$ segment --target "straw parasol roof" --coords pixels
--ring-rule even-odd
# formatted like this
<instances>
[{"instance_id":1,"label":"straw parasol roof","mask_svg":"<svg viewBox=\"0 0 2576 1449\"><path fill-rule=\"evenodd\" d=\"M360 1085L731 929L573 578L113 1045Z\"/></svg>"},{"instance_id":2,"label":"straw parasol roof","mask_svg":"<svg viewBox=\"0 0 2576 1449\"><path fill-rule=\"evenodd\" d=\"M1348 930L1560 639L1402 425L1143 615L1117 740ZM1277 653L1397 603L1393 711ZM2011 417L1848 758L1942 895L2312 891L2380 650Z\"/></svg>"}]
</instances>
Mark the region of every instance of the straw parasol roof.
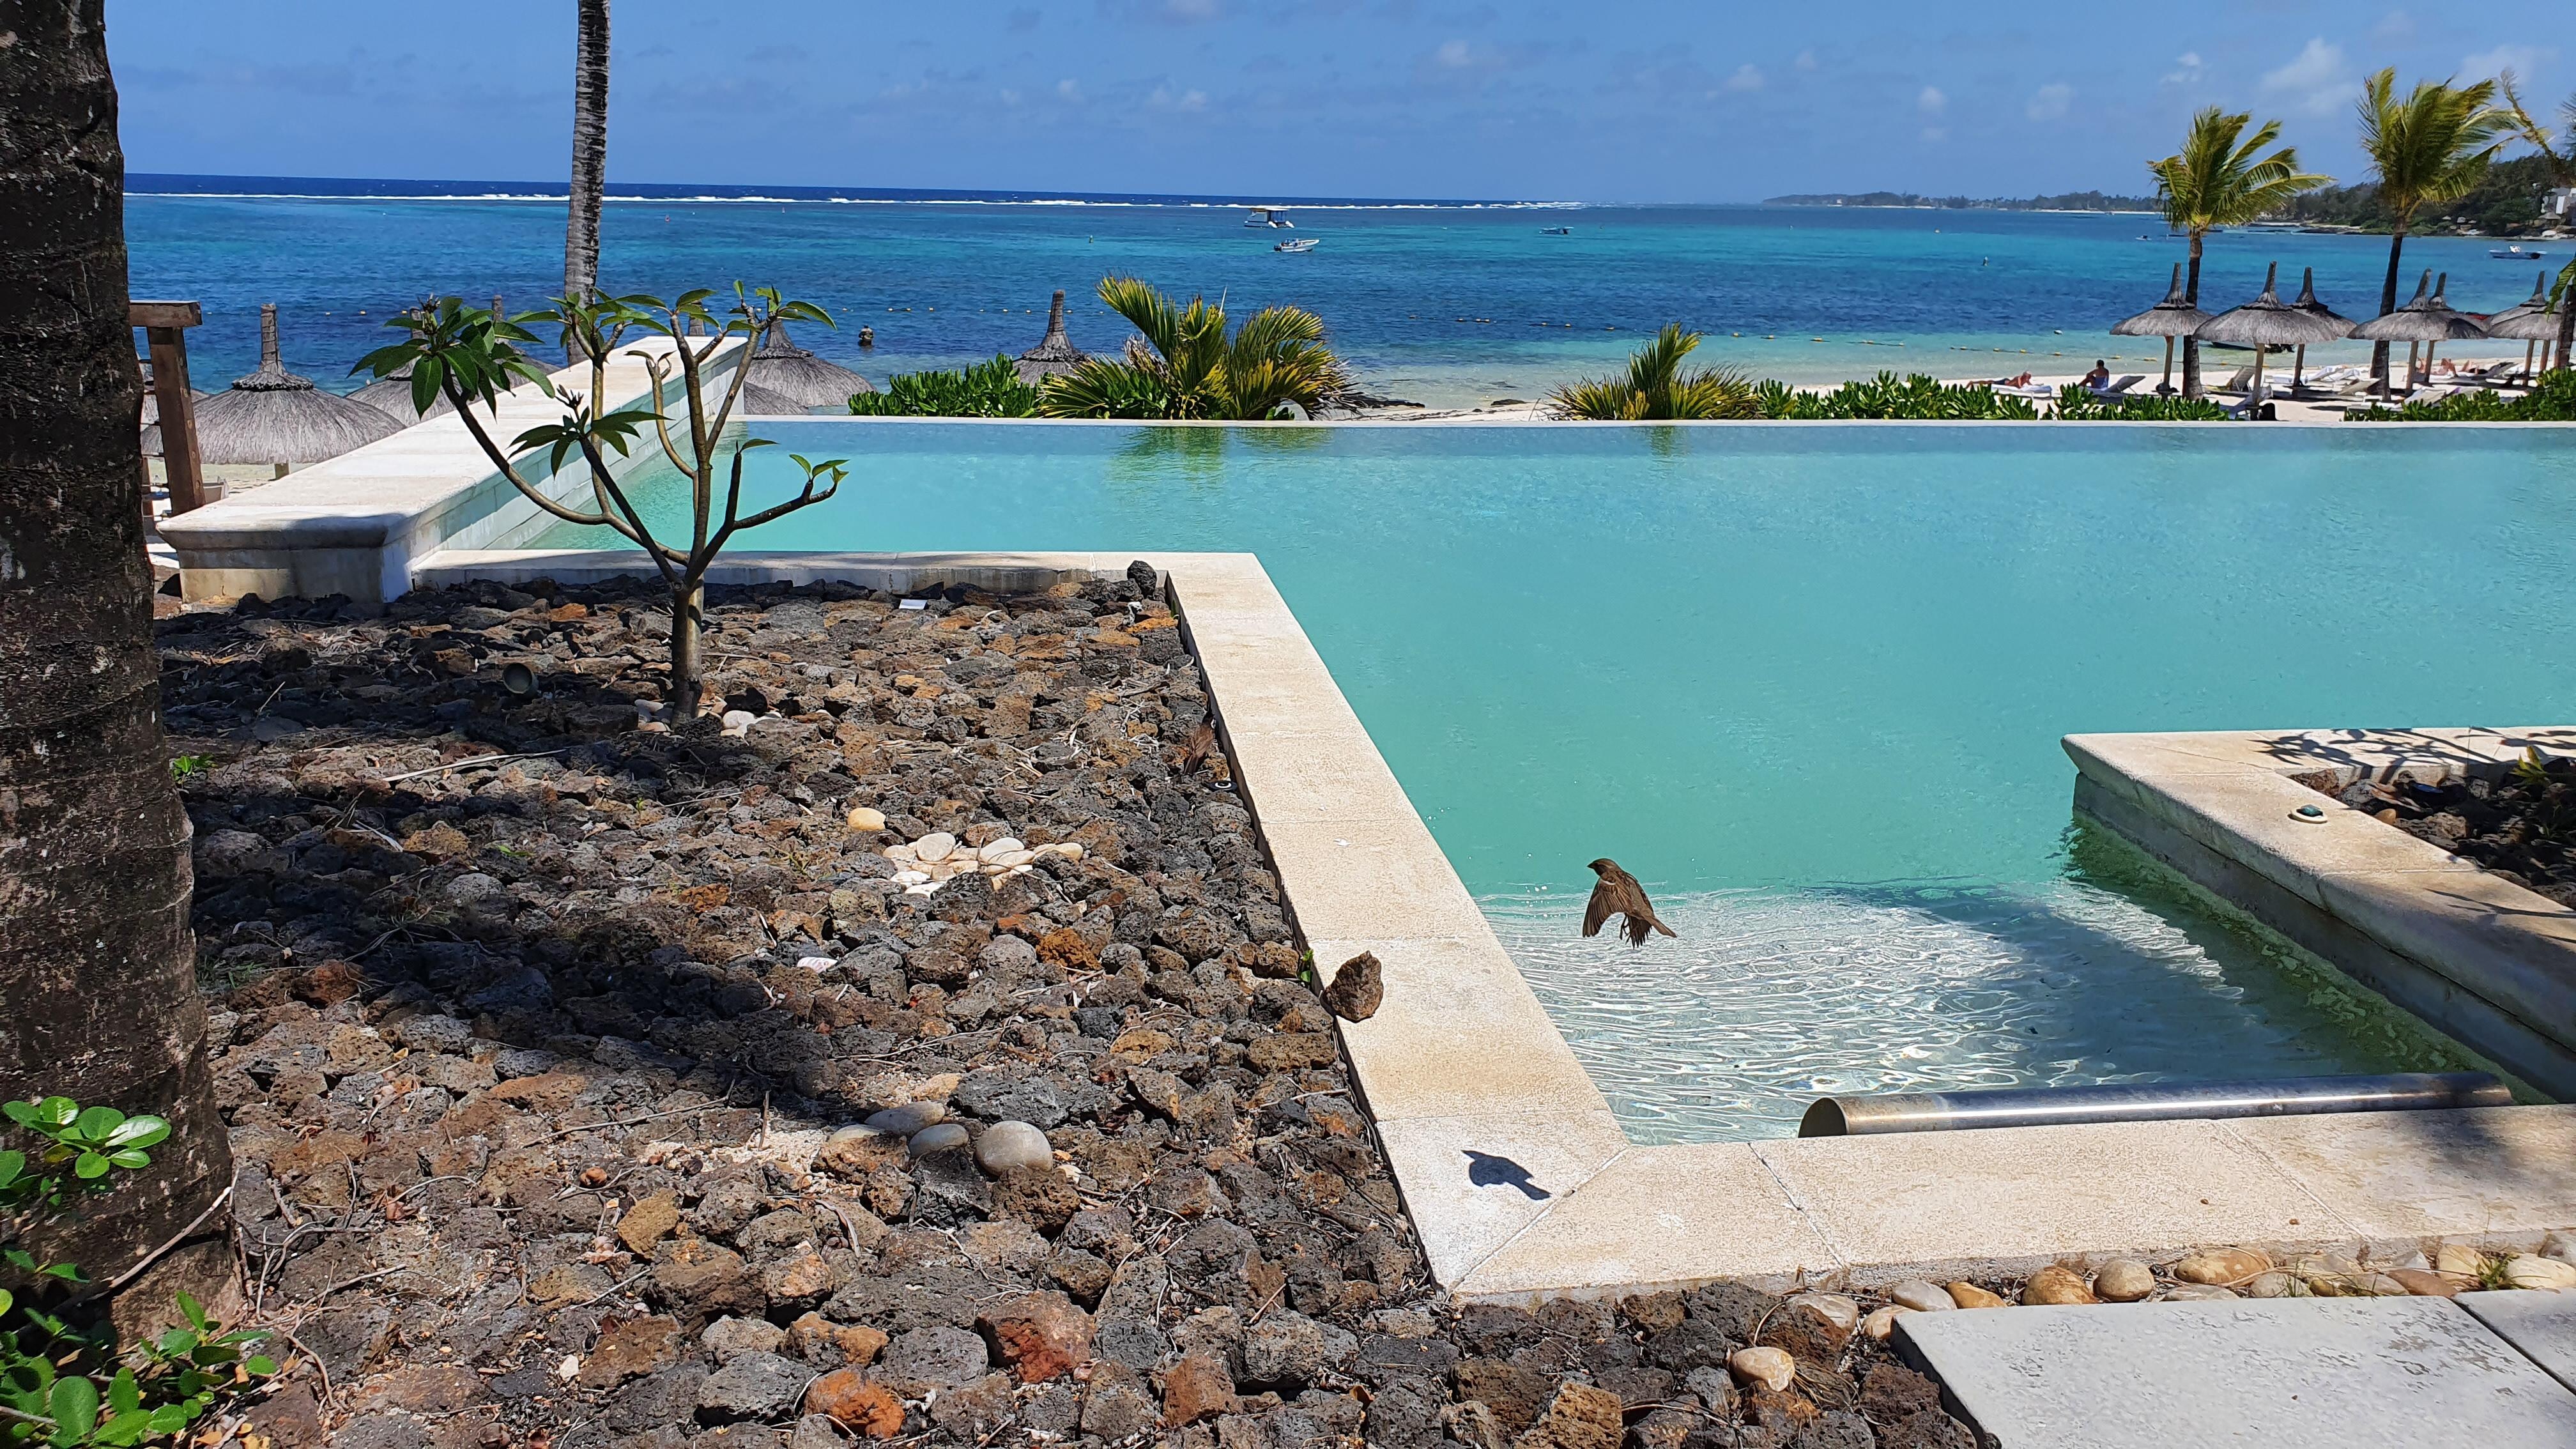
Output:
<instances>
[{"instance_id":1,"label":"straw parasol roof","mask_svg":"<svg viewBox=\"0 0 2576 1449\"><path fill-rule=\"evenodd\" d=\"M1088 355L1071 345L1064 326L1065 293L1060 289L1053 293L1047 330L1039 345L1019 355L1015 367L1021 382L1034 385L1047 376L1069 373L1086 360Z\"/></svg>"},{"instance_id":2,"label":"straw parasol roof","mask_svg":"<svg viewBox=\"0 0 2576 1449\"><path fill-rule=\"evenodd\" d=\"M2549 307L2546 272L2536 282L2534 295L2525 302L2499 312L2488 318L2485 325L2486 335L2493 338L2534 342L2554 341L2558 333L2559 315Z\"/></svg>"},{"instance_id":3,"label":"straw parasol roof","mask_svg":"<svg viewBox=\"0 0 2576 1449\"><path fill-rule=\"evenodd\" d=\"M2304 269L2301 295L2291 306L2320 319L2335 329L2330 335L2336 339L2352 336L2355 326L2351 320L2333 312L2316 298L2314 291L2313 268Z\"/></svg>"},{"instance_id":4,"label":"straw parasol roof","mask_svg":"<svg viewBox=\"0 0 2576 1449\"><path fill-rule=\"evenodd\" d=\"M2176 338L2194 335L2211 317L2185 298L2181 263L2175 263L2169 295L2150 309L2115 324L2110 330L2114 335Z\"/></svg>"},{"instance_id":5,"label":"straw parasol roof","mask_svg":"<svg viewBox=\"0 0 2576 1449\"><path fill-rule=\"evenodd\" d=\"M2277 296L2277 262L2268 269L2265 286L2257 299L2214 317L2195 334L2204 341L2267 349L2274 347L2299 346L2342 338L2350 333L2352 325L2314 302L2312 269L2299 304L2284 304Z\"/></svg>"},{"instance_id":6,"label":"straw parasol roof","mask_svg":"<svg viewBox=\"0 0 2576 1449\"><path fill-rule=\"evenodd\" d=\"M790 398L756 382L746 381L738 398L739 415L784 415L801 414L808 411Z\"/></svg>"},{"instance_id":7,"label":"straw parasol roof","mask_svg":"<svg viewBox=\"0 0 2576 1449\"><path fill-rule=\"evenodd\" d=\"M769 319L748 362L747 388L756 386L793 404L787 411L802 412L821 406L844 410L850 395L875 391L867 379L856 372L823 359L789 340L782 318Z\"/></svg>"},{"instance_id":8,"label":"straw parasol roof","mask_svg":"<svg viewBox=\"0 0 2576 1449\"><path fill-rule=\"evenodd\" d=\"M2475 339L2487 335L2475 321L2451 309L2437 288L2432 288L2432 272L2428 268L2419 281L2418 293L2408 303L2380 317L2359 324L2351 335L2370 341L2425 343Z\"/></svg>"},{"instance_id":9,"label":"straw parasol roof","mask_svg":"<svg viewBox=\"0 0 2576 1449\"><path fill-rule=\"evenodd\" d=\"M317 389L309 378L287 372L280 363L275 304L262 304L262 365L234 381L227 391L210 396L194 410L202 463L298 466L322 461L400 431L396 420L372 406ZM147 446L158 446L157 430L147 440Z\"/></svg>"},{"instance_id":10,"label":"straw parasol roof","mask_svg":"<svg viewBox=\"0 0 2576 1449\"><path fill-rule=\"evenodd\" d=\"M159 425L159 404L150 363L144 362L143 369L145 386L141 412L141 451L147 456L161 456L162 446ZM201 390L190 387L189 394L193 403L203 403L209 395Z\"/></svg>"}]
</instances>

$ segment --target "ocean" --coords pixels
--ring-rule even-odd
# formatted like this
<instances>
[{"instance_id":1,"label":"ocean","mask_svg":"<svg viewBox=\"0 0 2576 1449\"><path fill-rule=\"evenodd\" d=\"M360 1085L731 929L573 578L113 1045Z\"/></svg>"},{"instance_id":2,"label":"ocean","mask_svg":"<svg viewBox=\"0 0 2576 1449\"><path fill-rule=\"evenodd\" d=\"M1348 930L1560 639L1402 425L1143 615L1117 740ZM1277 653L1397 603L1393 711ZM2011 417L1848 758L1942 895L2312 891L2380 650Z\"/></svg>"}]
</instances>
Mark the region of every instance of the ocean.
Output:
<instances>
[{"instance_id":1,"label":"ocean","mask_svg":"<svg viewBox=\"0 0 2576 1449\"><path fill-rule=\"evenodd\" d=\"M1091 294L1102 275L1137 275L1175 294L1222 297L1237 315L1277 302L1313 309L1367 391L1441 407L1535 398L1560 383L1613 369L1656 328L1675 320L1708 335L1694 362L1723 362L1796 383L1832 381L1887 370L1957 377L2081 371L2102 357L2118 372L2155 372L2162 349L2106 335L2109 324L2158 300L2186 247L2151 216L1773 206L1641 207L1514 202L1082 195L619 185L604 208L601 283L613 291L664 294L745 280L827 307L838 328L803 327L796 340L869 376L969 363L1036 344L1053 289L1065 289L1075 345L1114 352L1130 331ZM259 303L278 303L287 365L344 391L351 363L384 341L384 319L425 294L450 292L531 309L560 288L564 215L559 184L131 175L126 195L133 296L200 300L207 320L189 339L194 383L216 389L257 363ZM2202 304L2214 311L2251 298L2276 260L2287 297L2310 266L2326 304L2356 319L2375 313L2387 239L2243 231L2209 240ZM2539 266L2491 260L2485 239L2431 237L2406 244L2406 290L2421 267L2449 271L2452 304L2481 313L2526 299ZM1246 228L1247 205L1286 203L1294 231ZM1273 251L1288 236L1319 241L1304 255ZM2312 351L2311 362L2365 355L2348 346ZM2554 270L2570 243L2542 243Z\"/></svg>"}]
</instances>

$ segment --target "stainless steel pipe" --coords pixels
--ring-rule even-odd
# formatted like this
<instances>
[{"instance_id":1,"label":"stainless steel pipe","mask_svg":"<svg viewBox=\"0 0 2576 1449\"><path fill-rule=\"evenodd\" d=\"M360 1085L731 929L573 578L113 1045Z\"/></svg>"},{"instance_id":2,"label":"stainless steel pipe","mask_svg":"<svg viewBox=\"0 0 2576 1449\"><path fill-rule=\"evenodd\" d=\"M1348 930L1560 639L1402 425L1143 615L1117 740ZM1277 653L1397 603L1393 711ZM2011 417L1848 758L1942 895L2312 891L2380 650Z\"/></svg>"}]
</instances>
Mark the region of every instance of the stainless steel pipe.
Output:
<instances>
[{"instance_id":1,"label":"stainless steel pipe","mask_svg":"<svg viewBox=\"0 0 2576 1449\"><path fill-rule=\"evenodd\" d=\"M2308 1077L2232 1083L2113 1084L1820 1098L1802 1118L1799 1137L1812 1137L2086 1123L2249 1117L2511 1105L2511 1092L2491 1073L2470 1072Z\"/></svg>"}]
</instances>

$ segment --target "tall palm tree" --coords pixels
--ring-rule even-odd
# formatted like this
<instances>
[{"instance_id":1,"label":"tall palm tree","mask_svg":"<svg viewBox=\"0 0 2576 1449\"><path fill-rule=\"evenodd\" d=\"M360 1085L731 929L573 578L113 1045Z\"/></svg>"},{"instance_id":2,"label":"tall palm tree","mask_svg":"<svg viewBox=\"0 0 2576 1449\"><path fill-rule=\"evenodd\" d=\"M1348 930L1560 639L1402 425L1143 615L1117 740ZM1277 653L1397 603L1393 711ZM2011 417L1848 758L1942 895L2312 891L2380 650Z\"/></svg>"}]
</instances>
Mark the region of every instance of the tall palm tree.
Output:
<instances>
[{"instance_id":1,"label":"tall palm tree","mask_svg":"<svg viewBox=\"0 0 2576 1449\"><path fill-rule=\"evenodd\" d=\"M2395 96L2395 69L2386 68L2366 79L2358 107L2362 146L2377 185L2377 201L2391 224L2391 244L2383 288L2381 316L2397 308L2403 242L2423 209L2456 200L2477 186L2500 149L2512 118L2494 103L2498 85L2490 79L2466 86L2420 81L2402 101ZM2373 373L2384 389L2387 385L2390 343L2374 344Z\"/></svg>"},{"instance_id":2,"label":"tall palm tree","mask_svg":"<svg viewBox=\"0 0 2576 1449\"><path fill-rule=\"evenodd\" d=\"M2507 68L2498 79L2512 129L2538 153L2550 173L2553 188L2576 188L2576 95L2561 104L2560 114L2565 126L2563 137L2553 137L2547 126L2535 119L2519 96L2515 74ZM2571 261L2561 272L2552 290L2553 303L2558 309L2557 367L2572 367L2568 351L2576 342L2576 261Z\"/></svg>"},{"instance_id":3,"label":"tall palm tree","mask_svg":"<svg viewBox=\"0 0 2576 1449\"><path fill-rule=\"evenodd\" d=\"M2189 250L2185 298L2197 305L2205 239L2212 230L2248 224L2281 207L2298 195L2329 183L2330 177L2300 172L2295 147L2283 147L2262 155L2279 138L2281 123L2270 119L2246 135L2253 118L2247 113L2228 113L2214 106L2196 112L2179 153L2150 163L2168 226L2188 234ZM2198 339L2184 339L2184 397L2202 397Z\"/></svg>"},{"instance_id":4,"label":"tall palm tree","mask_svg":"<svg viewBox=\"0 0 2576 1449\"><path fill-rule=\"evenodd\" d=\"M0 7L11 41L0 56L0 404L0 834L0 1097L45 1092L171 1120L174 1134L129 1185L31 1248L86 1265L94 1281L108 1284L204 1217L233 1174L206 1053L206 1015L194 981L188 820L175 789L160 718L139 458L140 375L130 328L117 98L104 41L104 0L18 0ZM133 1289L165 1304L172 1284L207 1298L233 1275L225 1224L156 1259Z\"/></svg>"},{"instance_id":5,"label":"tall palm tree","mask_svg":"<svg viewBox=\"0 0 2576 1449\"><path fill-rule=\"evenodd\" d=\"M1103 278L1097 294L1138 330L1121 359L1091 357L1068 372L1045 379L1038 410L1047 416L1246 420L1272 419L1292 404L1309 416L1352 383L1348 372L1324 343L1323 323L1315 314L1296 307L1266 307L1229 333L1224 308L1196 296L1183 305L1138 279Z\"/></svg>"},{"instance_id":6,"label":"tall palm tree","mask_svg":"<svg viewBox=\"0 0 2576 1449\"><path fill-rule=\"evenodd\" d=\"M584 300L595 291L605 162L609 72L609 0L578 0L573 142L565 255L564 296Z\"/></svg>"},{"instance_id":7,"label":"tall palm tree","mask_svg":"<svg viewBox=\"0 0 2576 1449\"><path fill-rule=\"evenodd\" d=\"M1586 380L1558 388L1549 398L1550 406L1565 417L1586 420L1675 420L1746 419L1760 417L1760 396L1749 378L1738 370L1722 366L1690 372L1682 371L1682 363L1703 337L1674 323L1663 327L1652 342L1633 353L1625 376Z\"/></svg>"}]
</instances>

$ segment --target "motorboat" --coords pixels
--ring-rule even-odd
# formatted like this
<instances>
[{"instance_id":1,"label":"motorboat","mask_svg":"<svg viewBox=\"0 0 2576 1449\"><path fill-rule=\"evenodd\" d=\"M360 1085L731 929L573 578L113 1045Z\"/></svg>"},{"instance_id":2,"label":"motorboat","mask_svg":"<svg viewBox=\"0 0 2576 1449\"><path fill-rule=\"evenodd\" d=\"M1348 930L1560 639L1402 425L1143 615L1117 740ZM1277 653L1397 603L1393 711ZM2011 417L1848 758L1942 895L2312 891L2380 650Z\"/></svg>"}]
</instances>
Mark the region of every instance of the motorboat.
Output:
<instances>
[{"instance_id":1,"label":"motorboat","mask_svg":"<svg viewBox=\"0 0 2576 1449\"><path fill-rule=\"evenodd\" d=\"M1250 228L1274 228L1293 229L1293 224L1284 214L1284 208L1273 206L1258 206L1253 208L1243 225Z\"/></svg>"},{"instance_id":2,"label":"motorboat","mask_svg":"<svg viewBox=\"0 0 2576 1449\"><path fill-rule=\"evenodd\" d=\"M1541 235L1566 236L1571 234L1570 226L1541 227Z\"/></svg>"},{"instance_id":3,"label":"motorboat","mask_svg":"<svg viewBox=\"0 0 2576 1449\"><path fill-rule=\"evenodd\" d=\"M1320 243L1320 238L1285 239L1274 246L1274 253L1302 254L1314 250Z\"/></svg>"},{"instance_id":4,"label":"motorboat","mask_svg":"<svg viewBox=\"0 0 2576 1449\"><path fill-rule=\"evenodd\" d=\"M2527 249L2517 244L2500 249L2491 249L2490 256L2494 259L2516 261L2536 261L2546 257L2547 253L2534 249Z\"/></svg>"}]
</instances>

